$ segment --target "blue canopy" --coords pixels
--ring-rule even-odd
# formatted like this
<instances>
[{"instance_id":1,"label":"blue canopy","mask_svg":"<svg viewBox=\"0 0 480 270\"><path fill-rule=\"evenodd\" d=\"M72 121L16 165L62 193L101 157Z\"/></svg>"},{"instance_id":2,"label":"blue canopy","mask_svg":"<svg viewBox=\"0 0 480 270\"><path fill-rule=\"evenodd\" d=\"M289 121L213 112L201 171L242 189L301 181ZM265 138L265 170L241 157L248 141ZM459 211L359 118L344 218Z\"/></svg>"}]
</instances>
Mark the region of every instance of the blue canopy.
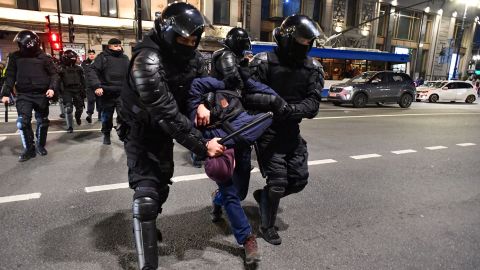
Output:
<instances>
[{"instance_id":1,"label":"blue canopy","mask_svg":"<svg viewBox=\"0 0 480 270\"><path fill-rule=\"evenodd\" d=\"M387 62L404 63L409 61L409 54L398 54L383 52L377 52L357 50L336 49L332 48L312 48L309 54L312 57L331 59L339 59L360 60L379 61L383 62ZM254 54L261 52L268 51L272 51L275 45L261 44L252 44L252 50Z\"/></svg>"}]
</instances>

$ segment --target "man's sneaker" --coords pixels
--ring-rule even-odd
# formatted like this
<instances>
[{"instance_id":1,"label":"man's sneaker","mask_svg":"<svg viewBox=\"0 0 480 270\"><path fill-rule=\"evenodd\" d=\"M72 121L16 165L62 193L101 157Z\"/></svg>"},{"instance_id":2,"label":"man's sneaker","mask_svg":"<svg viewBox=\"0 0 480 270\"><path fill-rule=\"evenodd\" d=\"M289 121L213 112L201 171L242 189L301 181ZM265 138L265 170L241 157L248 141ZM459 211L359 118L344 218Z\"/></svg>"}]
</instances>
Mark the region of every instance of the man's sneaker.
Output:
<instances>
[{"instance_id":1,"label":"man's sneaker","mask_svg":"<svg viewBox=\"0 0 480 270\"><path fill-rule=\"evenodd\" d=\"M87 114L86 120L90 125L92 122L92 114Z\"/></svg>"},{"instance_id":2,"label":"man's sneaker","mask_svg":"<svg viewBox=\"0 0 480 270\"><path fill-rule=\"evenodd\" d=\"M260 231L264 240L273 245L280 245L282 241L281 237L279 236L275 227L266 228L260 227Z\"/></svg>"},{"instance_id":3,"label":"man's sneaker","mask_svg":"<svg viewBox=\"0 0 480 270\"><path fill-rule=\"evenodd\" d=\"M212 209L210 213L211 221L214 223L219 222L222 218L222 206L215 203L214 200L216 196L216 195L219 191L220 190L215 190L212 194L211 196L212 200Z\"/></svg>"},{"instance_id":4,"label":"man's sneaker","mask_svg":"<svg viewBox=\"0 0 480 270\"><path fill-rule=\"evenodd\" d=\"M258 246L255 235L251 234L253 235L248 236L247 239L244 244L245 256L245 262L247 265L259 262L261 259L261 257L258 250Z\"/></svg>"},{"instance_id":5,"label":"man's sneaker","mask_svg":"<svg viewBox=\"0 0 480 270\"><path fill-rule=\"evenodd\" d=\"M109 145L111 144L110 135L111 134L104 134L103 143L105 145Z\"/></svg>"},{"instance_id":6,"label":"man's sneaker","mask_svg":"<svg viewBox=\"0 0 480 270\"><path fill-rule=\"evenodd\" d=\"M81 125L82 122L80 116L77 117L77 115L75 118L77 125Z\"/></svg>"},{"instance_id":7,"label":"man's sneaker","mask_svg":"<svg viewBox=\"0 0 480 270\"><path fill-rule=\"evenodd\" d=\"M25 149L21 155L20 155L18 160L19 162L23 162L35 157L36 157L36 152L34 148L33 148L29 150Z\"/></svg>"},{"instance_id":8,"label":"man's sneaker","mask_svg":"<svg viewBox=\"0 0 480 270\"><path fill-rule=\"evenodd\" d=\"M45 148L45 147L38 144L36 146L36 150L39 155L44 156L48 154L48 152Z\"/></svg>"},{"instance_id":9,"label":"man's sneaker","mask_svg":"<svg viewBox=\"0 0 480 270\"><path fill-rule=\"evenodd\" d=\"M67 133L73 133L73 129L74 128L71 127L67 128Z\"/></svg>"}]
</instances>

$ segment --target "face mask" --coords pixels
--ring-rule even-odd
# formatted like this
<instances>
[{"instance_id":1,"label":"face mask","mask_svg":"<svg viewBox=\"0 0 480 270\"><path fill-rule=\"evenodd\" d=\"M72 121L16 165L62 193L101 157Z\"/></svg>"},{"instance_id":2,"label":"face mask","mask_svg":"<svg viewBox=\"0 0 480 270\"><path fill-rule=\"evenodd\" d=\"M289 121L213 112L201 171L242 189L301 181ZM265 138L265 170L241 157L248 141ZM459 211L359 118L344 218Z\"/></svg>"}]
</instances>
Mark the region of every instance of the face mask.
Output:
<instances>
[{"instance_id":1,"label":"face mask","mask_svg":"<svg viewBox=\"0 0 480 270\"><path fill-rule=\"evenodd\" d=\"M303 62L306 57L307 57L308 53L310 50L310 46L308 45L303 45L295 41L291 41L291 46L289 50L289 58L293 61L299 63L299 62Z\"/></svg>"},{"instance_id":2,"label":"face mask","mask_svg":"<svg viewBox=\"0 0 480 270\"><path fill-rule=\"evenodd\" d=\"M121 50L117 50L119 51L108 49L113 56L117 56L117 57L123 54L123 49Z\"/></svg>"},{"instance_id":3,"label":"face mask","mask_svg":"<svg viewBox=\"0 0 480 270\"><path fill-rule=\"evenodd\" d=\"M193 58L195 54L195 47L183 45L177 43L175 46L175 57L181 58L179 59L182 61L187 61Z\"/></svg>"}]
</instances>

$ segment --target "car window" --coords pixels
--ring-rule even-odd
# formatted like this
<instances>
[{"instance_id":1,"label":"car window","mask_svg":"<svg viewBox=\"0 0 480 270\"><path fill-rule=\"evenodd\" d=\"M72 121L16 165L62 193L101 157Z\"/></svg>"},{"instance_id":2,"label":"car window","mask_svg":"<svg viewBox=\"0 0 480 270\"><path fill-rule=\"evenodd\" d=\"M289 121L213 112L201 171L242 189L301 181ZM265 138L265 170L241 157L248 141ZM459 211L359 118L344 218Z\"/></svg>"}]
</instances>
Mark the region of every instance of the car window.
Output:
<instances>
[{"instance_id":1,"label":"car window","mask_svg":"<svg viewBox=\"0 0 480 270\"><path fill-rule=\"evenodd\" d=\"M380 73L376 75L371 79L372 84L373 83L379 83L386 82L386 77L384 73Z\"/></svg>"},{"instance_id":2,"label":"car window","mask_svg":"<svg viewBox=\"0 0 480 270\"><path fill-rule=\"evenodd\" d=\"M458 88L457 83L450 83L445 86L449 89L454 89Z\"/></svg>"},{"instance_id":3,"label":"car window","mask_svg":"<svg viewBox=\"0 0 480 270\"><path fill-rule=\"evenodd\" d=\"M467 83L457 83L459 86L459 88L473 88L473 86L471 84Z\"/></svg>"},{"instance_id":4,"label":"car window","mask_svg":"<svg viewBox=\"0 0 480 270\"><path fill-rule=\"evenodd\" d=\"M400 75L402 74L392 74L391 77L392 82L403 82L404 80L403 76Z\"/></svg>"}]
</instances>

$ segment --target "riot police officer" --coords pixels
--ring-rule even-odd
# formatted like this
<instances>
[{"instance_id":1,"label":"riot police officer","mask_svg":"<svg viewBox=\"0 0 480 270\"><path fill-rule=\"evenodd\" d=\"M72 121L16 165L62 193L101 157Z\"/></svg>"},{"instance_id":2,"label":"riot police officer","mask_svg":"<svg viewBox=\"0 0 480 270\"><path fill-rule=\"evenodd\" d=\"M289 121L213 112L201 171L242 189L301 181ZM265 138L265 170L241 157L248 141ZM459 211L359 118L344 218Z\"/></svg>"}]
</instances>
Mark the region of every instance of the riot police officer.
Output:
<instances>
[{"instance_id":1,"label":"riot police officer","mask_svg":"<svg viewBox=\"0 0 480 270\"><path fill-rule=\"evenodd\" d=\"M306 142L300 134L299 124L303 118L313 118L317 114L321 97L320 94L324 84L323 75L323 69L319 63L307 55L315 39L321 36L321 30L317 23L303 15L293 15L288 17L282 22L281 26L274 29L273 34L277 47L271 52L257 54L251 64L252 74L254 78L268 85L274 90L287 102L283 107L283 113L262 136L258 141L259 153L259 160L267 177L266 186L262 189L254 192L254 197L259 204L261 215L261 226L260 230L264 239L268 242L275 245L281 244L281 239L276 230L275 222L280 199L288 195L302 191L308 183L308 155Z\"/></svg>"},{"instance_id":2,"label":"riot police officer","mask_svg":"<svg viewBox=\"0 0 480 270\"><path fill-rule=\"evenodd\" d=\"M156 218L162 210L162 205L167 199L173 173L173 139L195 153L202 156L213 156L221 154L224 148L214 139L207 142L184 114L186 113L186 97L193 79L205 74L204 65L200 54L197 50L205 24L203 16L193 5L183 2L175 2L166 7L159 18L155 20L154 27L134 49L126 87L122 93L122 105L121 116L127 125L122 125L121 134L127 133L124 139L127 158L129 185L134 190L133 201L133 220L135 241L140 269L156 269L158 265L158 256Z\"/></svg>"},{"instance_id":3,"label":"riot police officer","mask_svg":"<svg viewBox=\"0 0 480 270\"><path fill-rule=\"evenodd\" d=\"M78 57L77 53L72 50L67 50L63 53L60 68L60 82L62 99L65 109L67 128L68 133L73 133L73 107L75 107L75 118L77 125L81 125L81 116L83 112L85 92L85 78L83 69L76 64Z\"/></svg>"},{"instance_id":4,"label":"riot police officer","mask_svg":"<svg viewBox=\"0 0 480 270\"><path fill-rule=\"evenodd\" d=\"M93 122L92 121L92 116L96 106L96 109L98 114L98 118L99 122L101 119L100 115L101 117L100 99L95 96L94 90L89 84L87 79L86 84L87 107L86 113L87 113L86 121L89 123ZM88 52L87 59L85 60L81 63L81 67L83 68L85 74L87 74L90 70L90 66L94 60L96 55L96 54L95 50L91 49ZM85 77L88 78L88 76Z\"/></svg>"},{"instance_id":5,"label":"riot police officer","mask_svg":"<svg viewBox=\"0 0 480 270\"><path fill-rule=\"evenodd\" d=\"M243 82L239 70L240 68L248 66L248 60L243 53L251 49L251 42L247 31L242 28L236 27L230 30L227 34L224 43L224 48L214 52L212 56L212 64L211 75L216 78L224 81L227 89L234 90L241 90L243 87ZM241 200L245 200L248 190L250 177L251 163L251 149L249 145L237 145L235 149L235 160L236 164L232 181L237 191L238 196ZM219 221L222 213L220 202L221 195L216 191L213 197L211 216L213 222ZM197 116L200 118L197 122L202 122L202 113L205 109L204 105L200 105Z\"/></svg>"},{"instance_id":6,"label":"riot police officer","mask_svg":"<svg viewBox=\"0 0 480 270\"><path fill-rule=\"evenodd\" d=\"M129 60L127 56L123 52L120 39L113 38L108 41L108 48L106 49L98 55L90 66L91 70L87 74L89 83L95 90L95 94L100 98L100 102L102 109L101 115L102 127L101 131L104 135L103 144L107 145L111 145L110 137L110 133L113 127L113 115L116 108L117 110L117 114L120 107L120 94L126 80L128 70ZM117 123L120 121L117 115Z\"/></svg>"},{"instance_id":7,"label":"riot police officer","mask_svg":"<svg viewBox=\"0 0 480 270\"><path fill-rule=\"evenodd\" d=\"M23 30L17 34L13 41L19 45L19 50L11 54L8 61L5 81L1 90L2 103L8 102L8 99L15 85L17 95L16 106L18 115L17 122L17 126L20 132L24 151L19 157L19 161L22 162L35 157L37 152L41 155L47 155L47 151L45 147L49 123L49 98L53 97L58 78L53 62L40 48L40 40L38 36L35 32L28 30ZM34 135L31 124L32 110L34 110L37 124L36 131L36 144L34 144Z\"/></svg>"}]
</instances>

